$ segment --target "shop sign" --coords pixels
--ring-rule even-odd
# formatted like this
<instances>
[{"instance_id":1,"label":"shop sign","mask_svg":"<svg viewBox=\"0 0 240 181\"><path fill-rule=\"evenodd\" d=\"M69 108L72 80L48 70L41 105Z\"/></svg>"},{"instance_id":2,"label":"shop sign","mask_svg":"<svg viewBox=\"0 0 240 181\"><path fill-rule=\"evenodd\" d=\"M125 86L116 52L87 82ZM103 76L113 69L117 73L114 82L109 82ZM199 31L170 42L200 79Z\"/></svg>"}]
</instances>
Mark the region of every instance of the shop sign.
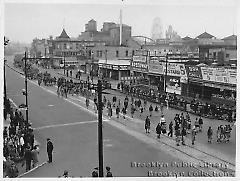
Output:
<instances>
[{"instance_id":1,"label":"shop sign","mask_svg":"<svg viewBox=\"0 0 240 181\"><path fill-rule=\"evenodd\" d=\"M143 56L139 55L140 56L133 56L132 62L133 61L134 62L138 62L147 63L147 56Z\"/></svg>"},{"instance_id":2,"label":"shop sign","mask_svg":"<svg viewBox=\"0 0 240 181\"><path fill-rule=\"evenodd\" d=\"M138 62L132 62L132 66L133 70L137 71L146 72L148 71L148 67L146 63Z\"/></svg>"},{"instance_id":3,"label":"shop sign","mask_svg":"<svg viewBox=\"0 0 240 181\"><path fill-rule=\"evenodd\" d=\"M174 93L180 95L181 95L181 88L180 81L180 77L168 76L166 78L166 92L170 93Z\"/></svg>"},{"instance_id":4,"label":"shop sign","mask_svg":"<svg viewBox=\"0 0 240 181\"><path fill-rule=\"evenodd\" d=\"M215 70L215 74L216 82L227 83L229 83L229 78L227 72L225 68L216 68Z\"/></svg>"},{"instance_id":5,"label":"shop sign","mask_svg":"<svg viewBox=\"0 0 240 181\"><path fill-rule=\"evenodd\" d=\"M107 69L112 69L112 65L107 64L105 65Z\"/></svg>"},{"instance_id":6,"label":"shop sign","mask_svg":"<svg viewBox=\"0 0 240 181\"><path fill-rule=\"evenodd\" d=\"M118 66L116 65L112 65L113 70L118 70Z\"/></svg>"},{"instance_id":7,"label":"shop sign","mask_svg":"<svg viewBox=\"0 0 240 181\"><path fill-rule=\"evenodd\" d=\"M228 79L230 84L237 84L237 69L226 69L227 75L228 75Z\"/></svg>"},{"instance_id":8,"label":"shop sign","mask_svg":"<svg viewBox=\"0 0 240 181\"><path fill-rule=\"evenodd\" d=\"M120 67L119 65L119 70L129 70L129 66L127 65L121 65Z\"/></svg>"},{"instance_id":9,"label":"shop sign","mask_svg":"<svg viewBox=\"0 0 240 181\"><path fill-rule=\"evenodd\" d=\"M167 75L171 76L186 77L187 77L186 70L184 64L170 63L168 63L167 66ZM164 68L164 73L165 71L165 63L162 63L162 64Z\"/></svg>"},{"instance_id":10,"label":"shop sign","mask_svg":"<svg viewBox=\"0 0 240 181\"><path fill-rule=\"evenodd\" d=\"M189 78L191 78L202 79L202 75L200 67L188 65L186 67L187 74Z\"/></svg>"},{"instance_id":11,"label":"shop sign","mask_svg":"<svg viewBox=\"0 0 240 181\"><path fill-rule=\"evenodd\" d=\"M215 75L215 68L203 67L201 67L202 76L203 80L210 81L215 81L216 80Z\"/></svg>"}]
</instances>

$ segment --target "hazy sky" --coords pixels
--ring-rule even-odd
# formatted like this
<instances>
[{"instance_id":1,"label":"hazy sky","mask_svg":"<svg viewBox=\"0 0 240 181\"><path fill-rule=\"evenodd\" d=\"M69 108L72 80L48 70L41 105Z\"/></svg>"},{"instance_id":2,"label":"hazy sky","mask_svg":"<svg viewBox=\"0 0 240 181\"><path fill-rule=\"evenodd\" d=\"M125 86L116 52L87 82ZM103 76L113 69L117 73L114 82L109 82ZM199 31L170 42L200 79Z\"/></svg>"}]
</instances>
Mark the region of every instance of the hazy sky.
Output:
<instances>
[{"instance_id":1,"label":"hazy sky","mask_svg":"<svg viewBox=\"0 0 240 181\"><path fill-rule=\"evenodd\" d=\"M145 0L141 4L140 1L134 1L137 3L128 3L125 0L124 5L117 3L109 4L109 2L100 4L95 1L95 3L86 4L41 3L23 3L9 2L4 4L4 30L7 37L13 41L31 42L34 37L43 38L48 38L50 34L54 36L59 36L64 25L69 36L73 37L77 37L80 33L84 31L85 24L91 19L97 20L97 28L100 30L104 21L111 21L119 23L119 13L121 6L123 10L123 23L132 26L132 35L142 35L151 37L151 31L154 18L158 16L161 20L163 28L163 33L165 36L166 27L171 24L181 37L187 36L194 37L206 31L214 35L218 38L222 38L233 34L233 32L237 35L237 10L236 1L214 0L198 0L184 1L188 3L177 3L180 2L176 0L171 2L178 2L176 3L168 3L164 0L147 1ZM213 2L208 5L200 2L209 2ZM113 0L112 2L119 2L120 0ZM220 3L214 3L215 2L222 2Z\"/></svg>"}]
</instances>

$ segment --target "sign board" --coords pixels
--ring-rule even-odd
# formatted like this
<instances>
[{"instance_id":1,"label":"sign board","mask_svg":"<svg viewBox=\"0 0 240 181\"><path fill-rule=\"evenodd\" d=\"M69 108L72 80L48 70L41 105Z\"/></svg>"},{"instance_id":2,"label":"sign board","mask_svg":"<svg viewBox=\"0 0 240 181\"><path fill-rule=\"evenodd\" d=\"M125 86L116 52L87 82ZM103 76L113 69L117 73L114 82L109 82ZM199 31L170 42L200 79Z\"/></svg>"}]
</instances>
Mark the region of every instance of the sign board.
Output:
<instances>
[{"instance_id":1,"label":"sign board","mask_svg":"<svg viewBox=\"0 0 240 181\"><path fill-rule=\"evenodd\" d=\"M147 63L139 62L132 62L132 67L134 71L147 72L148 71L148 67Z\"/></svg>"},{"instance_id":2,"label":"sign board","mask_svg":"<svg viewBox=\"0 0 240 181\"><path fill-rule=\"evenodd\" d=\"M170 93L174 93L180 95L181 95L181 88L180 81L180 77L170 76L169 75L166 79L166 92Z\"/></svg>"},{"instance_id":3,"label":"sign board","mask_svg":"<svg viewBox=\"0 0 240 181\"><path fill-rule=\"evenodd\" d=\"M215 74L216 82L227 83L229 83L229 79L228 74L225 68L216 68L215 70Z\"/></svg>"},{"instance_id":4,"label":"sign board","mask_svg":"<svg viewBox=\"0 0 240 181\"><path fill-rule=\"evenodd\" d=\"M113 70L118 70L118 66L116 65L112 65Z\"/></svg>"},{"instance_id":5,"label":"sign board","mask_svg":"<svg viewBox=\"0 0 240 181\"><path fill-rule=\"evenodd\" d=\"M133 57L132 61L135 62L140 62L147 63L147 56L143 56L139 55L140 56L133 56Z\"/></svg>"},{"instance_id":6,"label":"sign board","mask_svg":"<svg viewBox=\"0 0 240 181\"><path fill-rule=\"evenodd\" d=\"M202 76L203 80L210 81L215 81L216 80L215 77L215 68L203 67L201 67Z\"/></svg>"},{"instance_id":7,"label":"sign board","mask_svg":"<svg viewBox=\"0 0 240 181\"><path fill-rule=\"evenodd\" d=\"M119 65L119 70L129 70L130 68L130 66L125 65L121 65L120 67Z\"/></svg>"},{"instance_id":8,"label":"sign board","mask_svg":"<svg viewBox=\"0 0 240 181\"><path fill-rule=\"evenodd\" d=\"M202 79L202 75L200 67L191 65L186 65L186 69L188 77L189 78L198 79Z\"/></svg>"},{"instance_id":9,"label":"sign board","mask_svg":"<svg viewBox=\"0 0 240 181\"><path fill-rule=\"evenodd\" d=\"M226 69L227 75L228 75L228 79L230 84L237 84L237 69Z\"/></svg>"}]
</instances>

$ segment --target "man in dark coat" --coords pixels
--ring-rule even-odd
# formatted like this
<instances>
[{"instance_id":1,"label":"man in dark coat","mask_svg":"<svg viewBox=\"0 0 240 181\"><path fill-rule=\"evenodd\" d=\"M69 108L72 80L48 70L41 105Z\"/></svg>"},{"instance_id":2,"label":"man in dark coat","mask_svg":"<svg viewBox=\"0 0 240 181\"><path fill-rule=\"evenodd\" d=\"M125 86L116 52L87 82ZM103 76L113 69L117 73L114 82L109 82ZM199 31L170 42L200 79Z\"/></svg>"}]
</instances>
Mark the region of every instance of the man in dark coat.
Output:
<instances>
[{"instance_id":1,"label":"man in dark coat","mask_svg":"<svg viewBox=\"0 0 240 181\"><path fill-rule=\"evenodd\" d=\"M52 156L53 148L53 144L48 137L47 142L47 148L48 160L49 158L48 163L51 163L52 161Z\"/></svg>"},{"instance_id":2,"label":"man in dark coat","mask_svg":"<svg viewBox=\"0 0 240 181\"><path fill-rule=\"evenodd\" d=\"M29 145L26 149L25 153L24 158L26 162L26 171L29 171L31 168L31 164L32 156L31 152L30 147Z\"/></svg>"}]
</instances>

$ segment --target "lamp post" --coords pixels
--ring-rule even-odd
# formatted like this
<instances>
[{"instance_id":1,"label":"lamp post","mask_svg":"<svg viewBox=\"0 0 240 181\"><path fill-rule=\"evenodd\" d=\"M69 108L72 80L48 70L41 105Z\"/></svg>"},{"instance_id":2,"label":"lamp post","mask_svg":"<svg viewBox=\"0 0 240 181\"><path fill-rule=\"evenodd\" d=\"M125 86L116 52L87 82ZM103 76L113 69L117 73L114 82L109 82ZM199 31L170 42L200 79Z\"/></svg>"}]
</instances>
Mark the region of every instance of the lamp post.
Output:
<instances>
[{"instance_id":1,"label":"lamp post","mask_svg":"<svg viewBox=\"0 0 240 181\"><path fill-rule=\"evenodd\" d=\"M6 61L4 58L4 103L6 103L7 97L6 84L6 74L5 65ZM7 46L9 42L9 41L4 35L4 46Z\"/></svg>"}]
</instances>

